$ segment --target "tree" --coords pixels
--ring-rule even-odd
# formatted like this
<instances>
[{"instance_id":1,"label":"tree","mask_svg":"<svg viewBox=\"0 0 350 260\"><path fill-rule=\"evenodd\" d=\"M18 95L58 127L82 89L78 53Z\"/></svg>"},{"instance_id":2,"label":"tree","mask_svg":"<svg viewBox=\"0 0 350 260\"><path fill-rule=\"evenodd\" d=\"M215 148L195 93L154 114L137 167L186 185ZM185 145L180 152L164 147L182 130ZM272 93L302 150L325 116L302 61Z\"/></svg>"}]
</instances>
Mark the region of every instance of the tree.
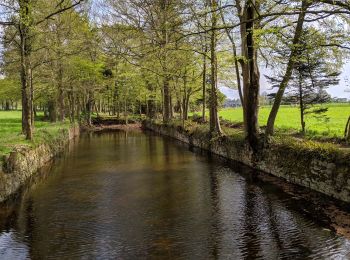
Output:
<instances>
[{"instance_id":1,"label":"tree","mask_svg":"<svg viewBox=\"0 0 350 260\"><path fill-rule=\"evenodd\" d=\"M350 115L347 121L344 133L345 140L348 142L350 142Z\"/></svg>"},{"instance_id":2,"label":"tree","mask_svg":"<svg viewBox=\"0 0 350 260\"><path fill-rule=\"evenodd\" d=\"M211 0L211 6L210 4L211 12L211 22L210 43L210 68L211 66L210 83L211 87L210 92L210 109L209 107L210 115L210 131L211 135L215 135L219 134L219 136L222 132L219 119L218 112L218 77L217 79L218 74L217 67L218 65L216 49L217 49L217 32L216 28L218 24L218 5L217 0Z\"/></svg>"},{"instance_id":3,"label":"tree","mask_svg":"<svg viewBox=\"0 0 350 260\"><path fill-rule=\"evenodd\" d=\"M16 44L20 55L20 72L22 101L22 130L28 140L32 140L33 134L33 95L34 90L32 85L33 79L31 57L35 40L37 34L36 30L37 26L56 15L73 8L83 2L83 0L70 1L66 0L61 1L57 0L58 5L56 4L53 9L48 8L49 11L44 13L39 10L44 2L40 1L26 0L5 0L6 2L0 6L6 9L4 13L10 14L5 20L1 20L0 25L5 26L12 26L16 29L15 33L19 35L19 40ZM14 8L16 6L19 8Z\"/></svg>"},{"instance_id":4,"label":"tree","mask_svg":"<svg viewBox=\"0 0 350 260\"><path fill-rule=\"evenodd\" d=\"M256 20L257 12L260 8L259 2L255 1L248 1L242 6L240 1L236 0L236 6L238 15L240 19L241 50L241 54L244 59L242 63L243 88L244 124L247 139L252 149L256 151L259 140L259 134L258 111L259 106L260 76L258 63L256 38L253 32L259 28L259 20Z\"/></svg>"},{"instance_id":5,"label":"tree","mask_svg":"<svg viewBox=\"0 0 350 260\"><path fill-rule=\"evenodd\" d=\"M337 61L334 51L333 52L319 46L319 43L323 41L324 35L318 31L312 28L302 30L300 40L296 54L293 68L289 83L287 86L287 94L283 99L293 103L298 103L300 111L300 118L302 133L305 133L305 115L310 114L320 117L327 112L327 108L315 106L330 101L330 95L324 90L329 86L338 84L340 72L336 69L341 66L343 62ZM267 77L273 85L280 85L283 80L283 76L279 74L279 77Z\"/></svg>"},{"instance_id":6,"label":"tree","mask_svg":"<svg viewBox=\"0 0 350 260\"><path fill-rule=\"evenodd\" d=\"M266 131L266 136L272 135L274 131L275 120L284 94L286 88L291 77L296 58L298 51L298 47L302 33L304 24L307 23L315 23L319 22L319 28L322 28L327 23L327 19L332 15L342 14L343 13L347 14L350 9L350 4L343 1L321 0L316 1L302 0L296 25L292 44L291 44L288 62L286 66L284 75L275 97L275 100L269 115ZM338 25L342 26L342 23L333 23L331 26L332 30L329 31L332 35L329 42L323 44L324 47L338 47L344 49L349 49L346 42L344 45L341 40L339 41L339 32L335 32ZM339 18L344 22L347 23L348 21L340 16ZM343 39L347 37L340 37Z\"/></svg>"},{"instance_id":7,"label":"tree","mask_svg":"<svg viewBox=\"0 0 350 260\"><path fill-rule=\"evenodd\" d=\"M302 133L305 133L305 115L309 114L313 114L318 116L322 116L327 112L328 108L320 107L313 107L317 105L331 101L330 100L330 96L325 90L325 88L331 85L335 85L339 83L339 72L328 72L326 68L325 69L323 64L316 60L312 65L310 59L306 63L302 62L297 62L295 65L294 75L292 75L292 80L288 87L291 90L288 94L287 98L294 100L299 103L300 114L300 118Z\"/></svg>"}]
</instances>

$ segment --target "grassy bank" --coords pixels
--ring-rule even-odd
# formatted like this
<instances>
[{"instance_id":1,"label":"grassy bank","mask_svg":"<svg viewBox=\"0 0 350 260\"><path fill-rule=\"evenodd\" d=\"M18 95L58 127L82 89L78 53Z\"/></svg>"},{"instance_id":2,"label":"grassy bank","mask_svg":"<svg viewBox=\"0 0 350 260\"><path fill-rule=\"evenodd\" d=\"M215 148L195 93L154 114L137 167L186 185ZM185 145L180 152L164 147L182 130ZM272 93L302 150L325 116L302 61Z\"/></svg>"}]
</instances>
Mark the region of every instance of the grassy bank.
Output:
<instances>
[{"instance_id":1,"label":"grassy bank","mask_svg":"<svg viewBox=\"0 0 350 260\"><path fill-rule=\"evenodd\" d=\"M319 142L314 140L310 140L302 138L296 138L292 136L288 135L284 135L276 134L271 140L271 145L277 145L283 147L287 150L292 150L304 155L307 154L316 154L325 158L337 156L341 154L350 154L350 150L343 148L339 150L339 146L328 142ZM181 121L177 120L173 120L169 125L171 127L180 131L183 131L190 135L195 136L204 140L209 138L209 124L200 124L190 120L184 122L184 126ZM222 125L222 129L225 135L226 142L232 142L245 143L245 136L244 132L242 128L233 128ZM163 125L162 120L155 120L154 123L158 125Z\"/></svg>"},{"instance_id":2,"label":"grassy bank","mask_svg":"<svg viewBox=\"0 0 350 260\"><path fill-rule=\"evenodd\" d=\"M328 104L325 106L329 108L328 112L325 115L330 119L327 121L321 121L311 115L306 116L306 127L308 136L318 136L342 138L347 120L350 115L350 104ZM300 113L298 107L282 106L278 114L276 121L276 126L280 132L296 132L300 131ZM222 118L234 122L243 122L242 108L228 108L226 109L222 109L219 114ZM262 126L266 125L266 124L271 107L266 106L260 108L259 115L259 121Z\"/></svg>"},{"instance_id":3,"label":"grassy bank","mask_svg":"<svg viewBox=\"0 0 350 260\"><path fill-rule=\"evenodd\" d=\"M21 132L21 111L0 111L0 157L9 154L15 147L22 146L27 146L32 147L45 142L48 142L57 136L58 136L62 129L67 129L71 126L69 122L59 123L51 123L43 120L40 114L35 122L35 126L33 138L33 141L29 141L25 140L25 136Z\"/></svg>"}]
</instances>

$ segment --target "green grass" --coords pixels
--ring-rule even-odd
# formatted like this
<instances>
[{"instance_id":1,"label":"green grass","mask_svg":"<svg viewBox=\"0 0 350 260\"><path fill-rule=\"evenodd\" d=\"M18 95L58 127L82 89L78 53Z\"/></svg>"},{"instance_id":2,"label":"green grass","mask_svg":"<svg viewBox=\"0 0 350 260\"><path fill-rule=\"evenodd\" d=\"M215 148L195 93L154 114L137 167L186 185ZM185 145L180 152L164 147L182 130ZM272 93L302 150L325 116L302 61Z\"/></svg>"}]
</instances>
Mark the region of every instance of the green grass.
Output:
<instances>
[{"instance_id":1,"label":"green grass","mask_svg":"<svg viewBox=\"0 0 350 260\"><path fill-rule=\"evenodd\" d=\"M53 123L47 122L42 120L42 116L39 115L39 119L35 121L35 128L33 134L33 141L29 141L25 140L25 136L21 132L21 111L0 111L0 155L1 157L8 154L17 146L23 146L34 147L39 144L46 142L48 142L59 135L62 131L62 129L68 129L70 125L69 122L57 123Z\"/></svg>"},{"instance_id":2,"label":"green grass","mask_svg":"<svg viewBox=\"0 0 350 260\"><path fill-rule=\"evenodd\" d=\"M344 158L347 162L350 158L350 153L348 149L340 148L335 144L328 142L319 142L314 140L310 140L302 138L298 138L288 135L281 135L279 134L272 137L270 145L280 148L284 151L291 150L289 151L300 156L310 158L330 159L331 158ZM209 129L209 123L203 124L188 120L183 123L181 120L172 120L168 126L179 131L185 131L187 135L196 137L204 142L210 142ZM237 145L245 145L245 135L242 128L232 128L222 125L222 129L225 135L221 137L214 137L214 139L221 138L226 144L230 143L237 147ZM159 125L163 125L162 120L156 120L152 123Z\"/></svg>"},{"instance_id":3,"label":"green grass","mask_svg":"<svg viewBox=\"0 0 350 260\"><path fill-rule=\"evenodd\" d=\"M338 138L342 138L347 120L350 115L350 104L327 104L326 106L330 108L326 114L326 116L330 118L328 122L321 121L311 115L306 116L306 126L307 136ZM298 107L282 106L278 114L276 121L276 127L279 132L290 132L292 131L297 132L301 130L300 123L300 113ZM243 122L242 108L229 108L227 109L222 109L219 114L222 118L234 122ZM270 111L270 107L261 107L259 113L259 121L261 126L265 126L267 122L268 116Z\"/></svg>"}]
</instances>

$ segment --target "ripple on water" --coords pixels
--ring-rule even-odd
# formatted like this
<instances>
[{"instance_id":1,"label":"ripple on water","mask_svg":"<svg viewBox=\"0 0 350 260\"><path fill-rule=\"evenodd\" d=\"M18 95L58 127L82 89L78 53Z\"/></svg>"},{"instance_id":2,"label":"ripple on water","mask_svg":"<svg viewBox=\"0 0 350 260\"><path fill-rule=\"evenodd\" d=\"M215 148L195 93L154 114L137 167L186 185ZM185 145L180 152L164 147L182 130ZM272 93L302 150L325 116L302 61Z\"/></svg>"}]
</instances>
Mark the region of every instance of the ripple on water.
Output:
<instances>
[{"instance_id":1,"label":"ripple on water","mask_svg":"<svg viewBox=\"0 0 350 260\"><path fill-rule=\"evenodd\" d=\"M46 179L28 191L9 216L0 222L0 259L142 259L146 258L167 259L346 259L350 250L349 240L336 235L297 211L292 197L282 193L271 185L253 181L249 177L252 172L242 167L235 170L222 163L191 152L179 143L162 137L140 133L114 132L82 137L74 150L58 160Z\"/></svg>"}]
</instances>

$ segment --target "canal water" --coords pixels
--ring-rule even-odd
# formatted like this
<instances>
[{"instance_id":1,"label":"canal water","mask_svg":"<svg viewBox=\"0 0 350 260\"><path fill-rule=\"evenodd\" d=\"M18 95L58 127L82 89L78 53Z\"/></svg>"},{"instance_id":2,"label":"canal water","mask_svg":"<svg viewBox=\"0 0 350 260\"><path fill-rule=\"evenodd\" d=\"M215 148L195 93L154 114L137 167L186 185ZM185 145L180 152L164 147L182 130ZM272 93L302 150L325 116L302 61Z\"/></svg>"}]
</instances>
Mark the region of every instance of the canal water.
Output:
<instances>
[{"instance_id":1,"label":"canal water","mask_svg":"<svg viewBox=\"0 0 350 260\"><path fill-rule=\"evenodd\" d=\"M41 173L41 177L34 181L30 187L24 190L21 197L0 209L0 259L269 259L350 259L350 241L321 226L296 209L292 197L283 193L274 185L254 181L250 178L251 172L241 167L233 167L204 155L190 151L188 147L176 141L149 133L116 131L112 132L83 135L71 149L54 162L53 166Z\"/></svg>"}]
</instances>

